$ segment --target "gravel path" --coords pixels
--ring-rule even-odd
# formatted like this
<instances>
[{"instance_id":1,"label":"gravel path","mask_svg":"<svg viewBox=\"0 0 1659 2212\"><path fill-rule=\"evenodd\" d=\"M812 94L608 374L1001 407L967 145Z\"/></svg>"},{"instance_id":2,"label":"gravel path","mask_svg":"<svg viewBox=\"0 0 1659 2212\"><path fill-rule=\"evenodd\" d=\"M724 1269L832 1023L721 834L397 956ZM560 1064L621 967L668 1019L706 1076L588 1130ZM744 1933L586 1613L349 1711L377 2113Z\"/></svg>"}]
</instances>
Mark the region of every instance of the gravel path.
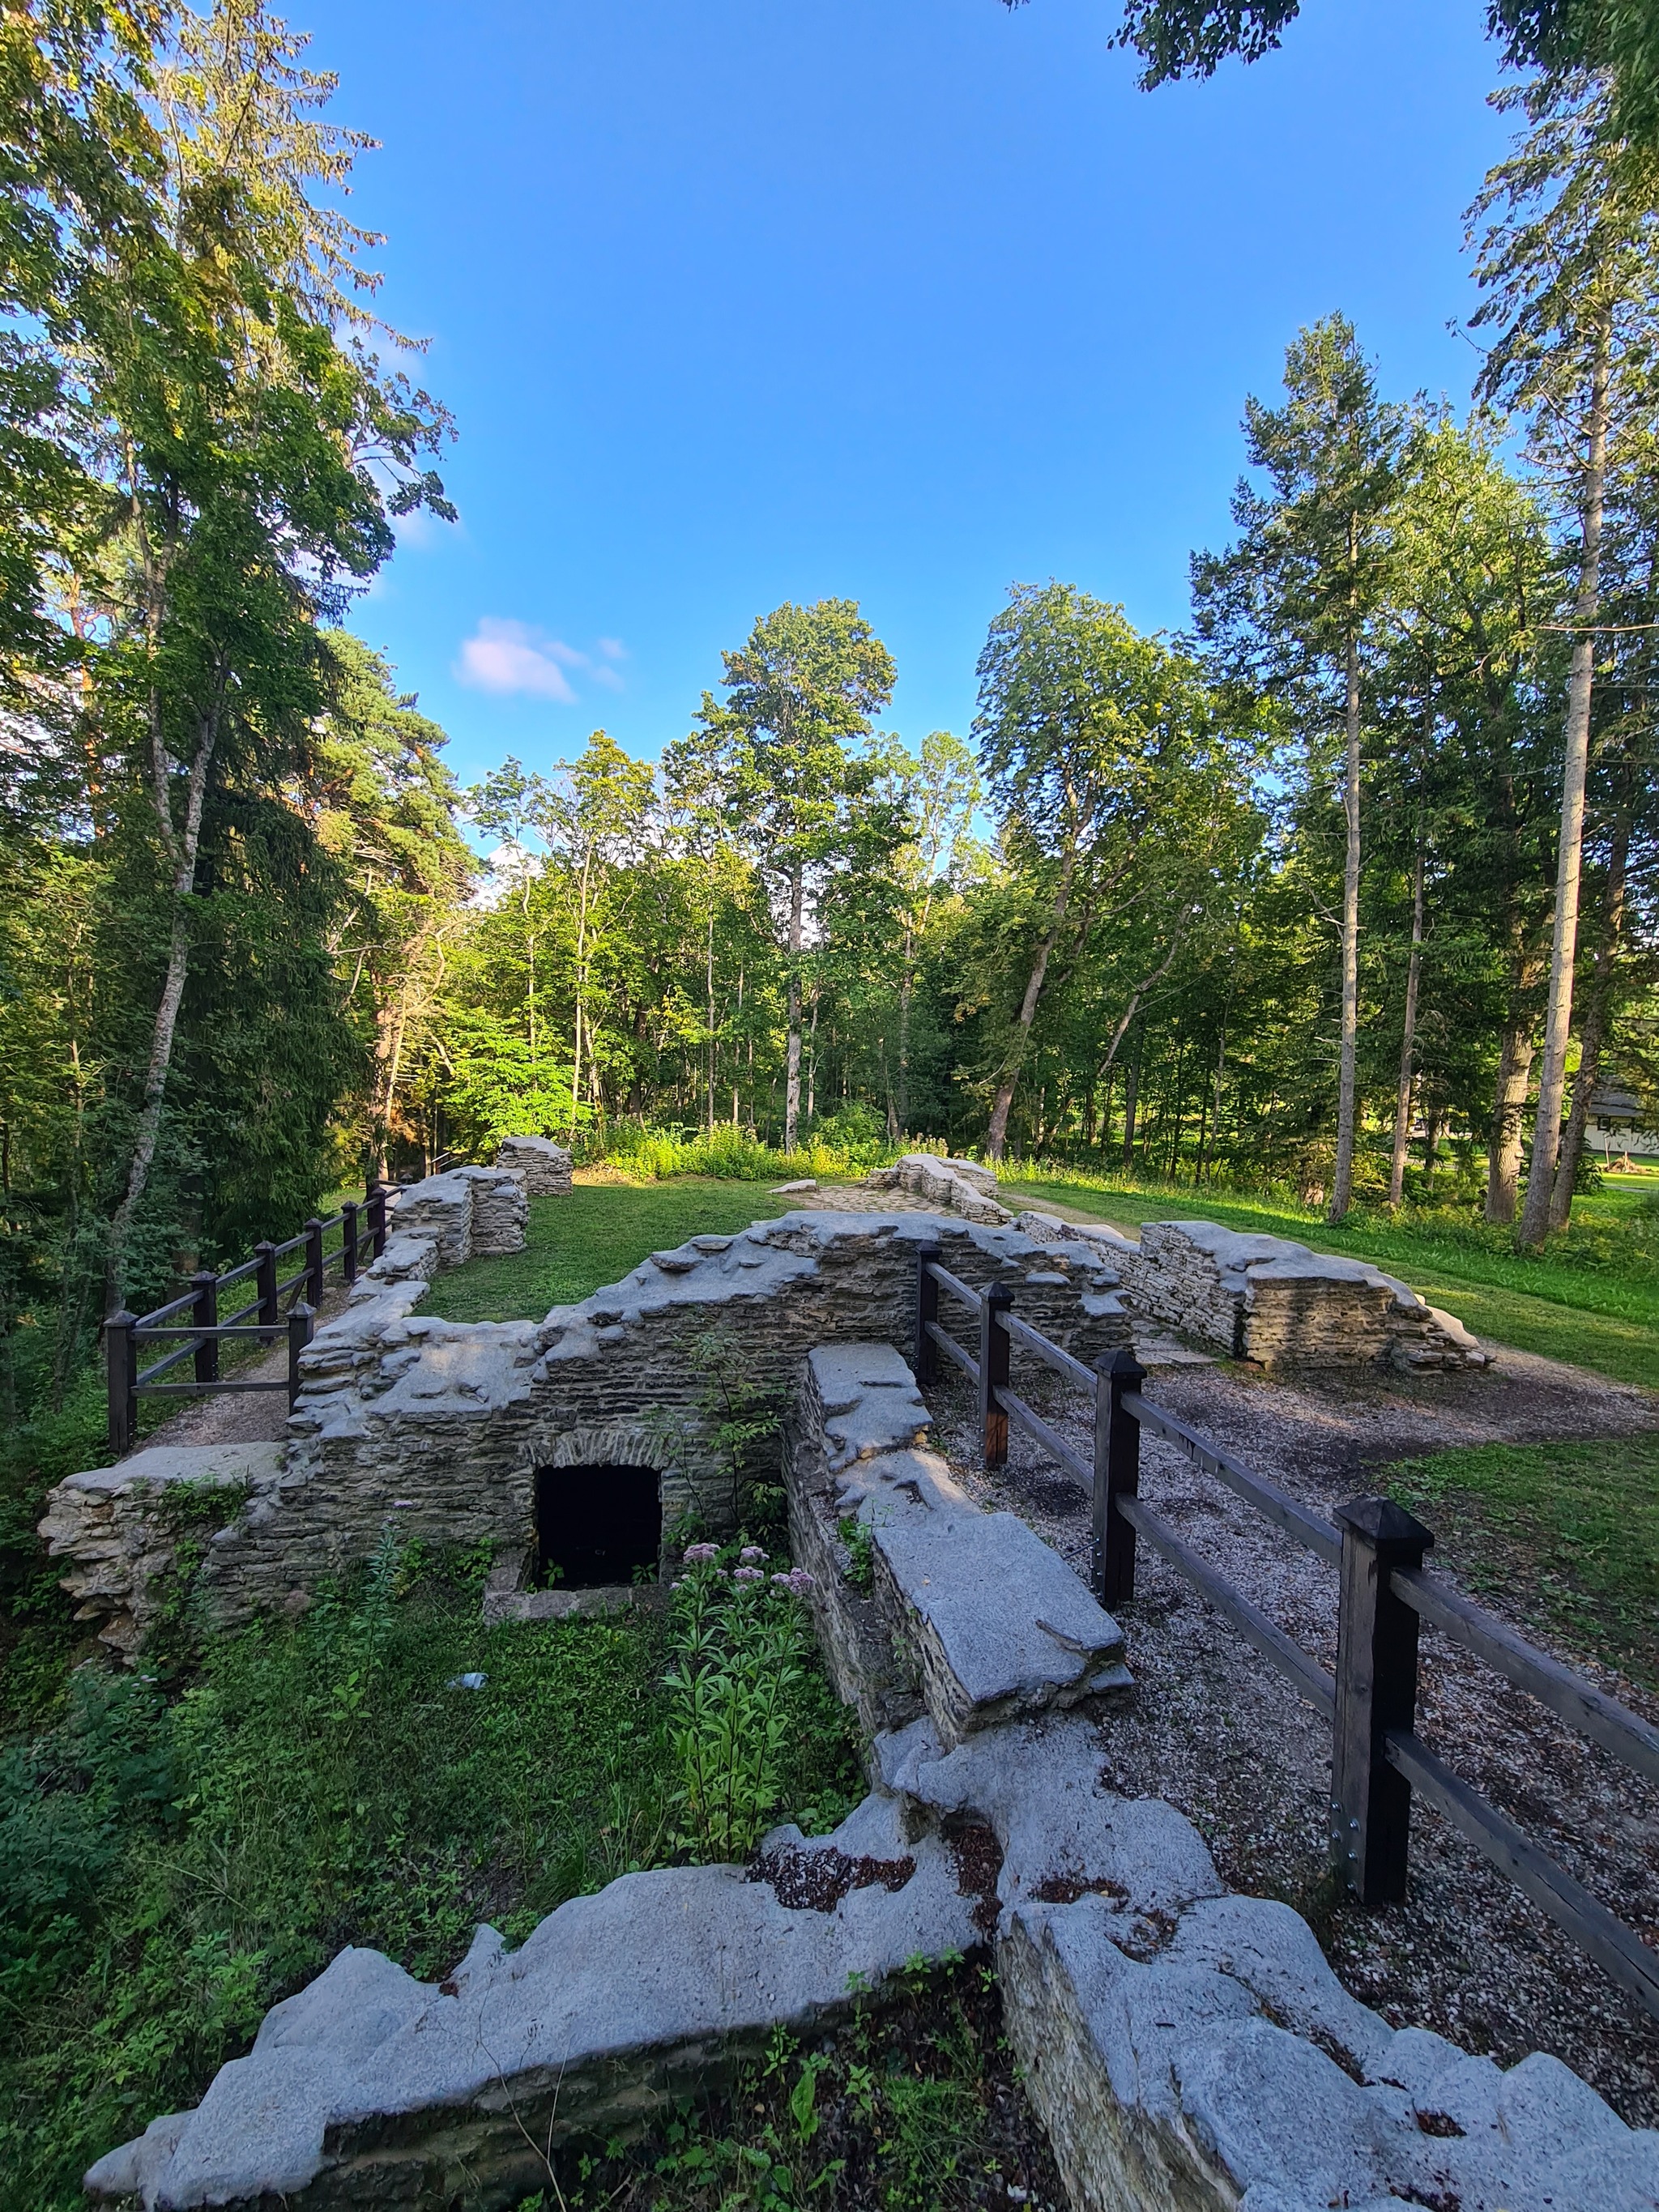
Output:
<instances>
[{"instance_id":1,"label":"gravel path","mask_svg":"<svg viewBox=\"0 0 1659 2212\"><path fill-rule=\"evenodd\" d=\"M273 1390L210 1395L185 1401L179 1412L141 1437L139 1448L282 1441L285 1434L289 1405L283 1392ZM237 1381L283 1381L288 1375L288 1349L285 1339L258 1359L234 1370ZM318 1326L335 1318L345 1309L346 1286L336 1284L330 1285L318 1310Z\"/></svg>"},{"instance_id":2,"label":"gravel path","mask_svg":"<svg viewBox=\"0 0 1659 2212\"><path fill-rule=\"evenodd\" d=\"M1620 1990L1458 1834L1421 1803L1413 1807L1411 1893L1404 1905L1369 1911L1338 1896L1325 1869L1330 1736L1320 1717L1146 1545L1140 1547L1136 1599L1121 1611L1138 1696L1102 1724L1107 1778L1125 1793L1164 1796L1196 1821L1230 1884L1289 1900L1309 1917L1344 1984L1395 2025L1425 2025L1507 2066L1535 2048L1553 2052L1591 2082L1633 2125L1659 2124L1659 2023ZM1659 1400L1558 1364L1504 1350L1487 1376L1296 1381L1265 1378L1218 1362L1155 1366L1146 1391L1320 1512L1378 1486L1373 1470L1389 1461L1456 1444L1616 1436L1659 1427ZM1626 1769L1425 1625L1419 1728L1425 1741L1651 1942L1659 1942L1659 1823L1653 1793ZM1335 1663L1336 1576L1164 1444L1144 1441L1142 1492L1197 1552L1216 1565L1328 1668ZM1004 1471L983 1472L971 1391L953 1376L929 1393L939 1443L969 1491L988 1507L1015 1510L1086 1576L1091 1531L1087 1495L1018 1434ZM1084 1400L1018 1363L1015 1384L1087 1456ZM1561 1654L1656 1721L1656 1701L1577 1651ZM1516 1621L1534 1641L1548 1642L1534 1623Z\"/></svg>"}]
</instances>

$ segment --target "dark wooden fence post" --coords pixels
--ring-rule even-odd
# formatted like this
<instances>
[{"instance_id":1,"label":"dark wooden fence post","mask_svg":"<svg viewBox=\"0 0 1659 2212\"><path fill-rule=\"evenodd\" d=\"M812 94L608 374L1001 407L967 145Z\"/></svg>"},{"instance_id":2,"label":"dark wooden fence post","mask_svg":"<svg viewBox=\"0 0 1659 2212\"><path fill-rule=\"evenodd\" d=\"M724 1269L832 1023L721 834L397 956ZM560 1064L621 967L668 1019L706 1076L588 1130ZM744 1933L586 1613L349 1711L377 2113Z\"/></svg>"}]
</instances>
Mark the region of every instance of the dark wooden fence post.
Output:
<instances>
[{"instance_id":1,"label":"dark wooden fence post","mask_svg":"<svg viewBox=\"0 0 1659 2212\"><path fill-rule=\"evenodd\" d=\"M983 1438L983 1466L988 1471L1001 1468L1006 1462L1008 1443L1008 1415L996 1396L997 1389L1009 1385L1011 1338L1002 1319L1013 1300L1007 1286L994 1283L987 1287L981 1297L979 1363L980 1408Z\"/></svg>"},{"instance_id":2,"label":"dark wooden fence post","mask_svg":"<svg viewBox=\"0 0 1659 2212\"><path fill-rule=\"evenodd\" d=\"M319 1307L325 1295L325 1262L324 1254L324 1224L319 1218L311 1217L305 1224L307 1274L307 1297L313 1308Z\"/></svg>"},{"instance_id":3,"label":"dark wooden fence post","mask_svg":"<svg viewBox=\"0 0 1659 2212\"><path fill-rule=\"evenodd\" d=\"M357 1273L358 1246L359 1235L358 1218L359 1207L357 1202L348 1200L342 1205L343 1239L343 1279L348 1286L356 1282Z\"/></svg>"},{"instance_id":4,"label":"dark wooden fence post","mask_svg":"<svg viewBox=\"0 0 1659 2212\"><path fill-rule=\"evenodd\" d=\"M291 1309L288 1319L289 1373L288 1377L288 1401L291 1410L296 1400L301 1382L301 1353L312 1340L314 1332L315 1315L310 1305L301 1300Z\"/></svg>"},{"instance_id":5,"label":"dark wooden fence post","mask_svg":"<svg viewBox=\"0 0 1659 2212\"><path fill-rule=\"evenodd\" d=\"M253 1247L257 1262L255 1279L258 1294L258 1322L261 1327L274 1329L280 1326L277 1260L275 1244L270 1240L262 1240Z\"/></svg>"},{"instance_id":6,"label":"dark wooden fence post","mask_svg":"<svg viewBox=\"0 0 1659 2212\"><path fill-rule=\"evenodd\" d=\"M1133 1598L1137 1534L1130 1522L1115 1510L1117 1497L1139 1495L1140 1424L1122 1405L1126 1393L1139 1391L1146 1375L1132 1348L1120 1346L1097 1365L1092 1540L1092 1584L1098 1601L1109 1607Z\"/></svg>"},{"instance_id":7,"label":"dark wooden fence post","mask_svg":"<svg viewBox=\"0 0 1659 2212\"><path fill-rule=\"evenodd\" d=\"M1394 1594L1389 1580L1393 1569L1419 1567L1433 1536L1403 1508L1387 1498L1354 1499L1333 1515L1341 1532L1340 1589L1331 1795L1332 1844L1334 1868L1361 1901L1369 1905L1401 1901L1407 1891L1411 1785L1385 1757L1387 1732L1413 1730L1417 1688L1419 1615Z\"/></svg>"},{"instance_id":8,"label":"dark wooden fence post","mask_svg":"<svg viewBox=\"0 0 1659 2212\"><path fill-rule=\"evenodd\" d=\"M928 1269L942 1259L942 1247L936 1243L918 1247L915 1340L913 1368L918 1384L924 1387L936 1382L938 1372L938 1352L928 1328L938 1321L939 1285Z\"/></svg>"},{"instance_id":9,"label":"dark wooden fence post","mask_svg":"<svg viewBox=\"0 0 1659 2212\"><path fill-rule=\"evenodd\" d=\"M384 1254L386 1234L386 1188L376 1182L369 1190L367 1198L372 1235L373 1256L377 1259Z\"/></svg>"},{"instance_id":10,"label":"dark wooden fence post","mask_svg":"<svg viewBox=\"0 0 1659 2212\"><path fill-rule=\"evenodd\" d=\"M198 1271L191 1279L195 1294L192 1313L192 1324L198 1329L208 1332L216 1331L218 1322L218 1277L213 1270ZM195 1379L200 1384L210 1384L219 1380L219 1342L216 1334L205 1334L196 1343L194 1356Z\"/></svg>"},{"instance_id":11,"label":"dark wooden fence post","mask_svg":"<svg viewBox=\"0 0 1659 2212\"><path fill-rule=\"evenodd\" d=\"M124 1457L135 1441L137 1423L137 1316L124 1308L108 1316L105 1323L108 1395L108 1438L112 1455Z\"/></svg>"}]
</instances>

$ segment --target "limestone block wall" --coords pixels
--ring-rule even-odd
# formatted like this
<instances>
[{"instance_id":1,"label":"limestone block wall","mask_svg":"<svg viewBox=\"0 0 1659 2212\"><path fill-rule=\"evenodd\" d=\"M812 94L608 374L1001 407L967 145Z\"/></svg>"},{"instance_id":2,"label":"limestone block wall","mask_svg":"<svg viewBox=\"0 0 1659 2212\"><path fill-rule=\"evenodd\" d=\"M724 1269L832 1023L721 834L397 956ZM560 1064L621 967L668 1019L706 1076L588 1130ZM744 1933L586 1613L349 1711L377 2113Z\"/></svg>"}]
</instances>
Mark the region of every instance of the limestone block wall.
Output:
<instances>
[{"instance_id":1,"label":"limestone block wall","mask_svg":"<svg viewBox=\"0 0 1659 2212\"><path fill-rule=\"evenodd\" d=\"M569 1194L573 1188L571 1153L545 1137L507 1137L498 1149L495 1166L520 1178L528 1196Z\"/></svg>"},{"instance_id":2,"label":"limestone block wall","mask_svg":"<svg viewBox=\"0 0 1659 2212\"><path fill-rule=\"evenodd\" d=\"M1122 1242L1116 1260L1125 1293L1137 1311L1194 1334L1231 1356L1262 1364L1338 1369L1387 1364L1408 1370L1482 1369L1491 1359L1457 1319L1427 1305L1409 1286L1362 1261L1315 1253L1303 1244L1270 1236L1235 1231L1205 1221L1165 1221L1144 1224L1138 1249Z\"/></svg>"},{"instance_id":3,"label":"limestone block wall","mask_svg":"<svg viewBox=\"0 0 1659 2212\"><path fill-rule=\"evenodd\" d=\"M945 1745L1016 1717L1127 1689L1121 1631L1060 1559L1013 1514L983 1512L958 1486L944 1460L926 1447L928 1414L909 1369L890 1344L854 1344L812 1349L787 1429L785 1468L793 1557L813 1575L813 1609L833 1680L872 1735L927 1715Z\"/></svg>"},{"instance_id":4,"label":"limestone block wall","mask_svg":"<svg viewBox=\"0 0 1659 2212\"><path fill-rule=\"evenodd\" d=\"M403 1191L393 1216L398 1235L434 1242L439 1266L447 1268L459 1266L471 1257L513 1253L524 1248L527 1206L524 1181L504 1168L465 1167L428 1177Z\"/></svg>"},{"instance_id":5,"label":"limestone block wall","mask_svg":"<svg viewBox=\"0 0 1659 2212\"><path fill-rule=\"evenodd\" d=\"M217 1618L227 1624L300 1601L321 1579L370 1557L388 1521L438 1547L491 1542L505 1560L526 1555L533 1536L535 1470L553 1465L630 1463L659 1468L665 1525L694 1510L717 1533L734 1525L731 1476L709 1447L712 1398L700 1340L717 1333L740 1346L752 1382L792 1394L812 1346L842 1340L908 1345L914 1327L916 1244L939 1242L951 1268L976 1286L995 1280L1012 1286L1017 1310L1085 1358L1128 1338L1113 1269L1090 1252L1057 1255L1019 1234L945 1217L804 1212L656 1254L621 1282L535 1322L458 1324L413 1313L462 1212L483 1184L445 1176L406 1194L385 1255L356 1287L344 1315L319 1331L301 1360L301 1387L279 1461L258 1496L211 1540L201 1581ZM108 1540L87 1518L87 1500L66 1484L51 1501L55 1549L70 1560ZM119 1611L127 1649L143 1634L143 1594ZM140 1520L143 1493L117 1469L111 1472Z\"/></svg>"},{"instance_id":6,"label":"limestone block wall","mask_svg":"<svg viewBox=\"0 0 1659 2212\"><path fill-rule=\"evenodd\" d=\"M829 1838L775 1829L750 1869L705 1866L633 1874L550 1915L515 1953L488 1926L441 1983L421 1984L377 1952L346 1948L312 1984L268 2013L249 2055L222 2068L197 2109L161 2116L88 2172L91 2197L131 2212L265 2212L466 2202L501 2212L546 2183L540 2147L638 2122L715 2080L776 2021L808 2035L844 2014L853 1986L881 2002L908 1963L992 1945L1006 2021L1028 2095L1049 2135L1073 2212L1379 2212L1404 2203L1449 2212L1650 2212L1659 2197L1659 2135L1632 2130L1559 2062L1536 2054L1506 2072L1423 2030L1394 2028L1341 1988L1306 1923L1284 1903L1228 1893L1196 1829L1167 1803L1115 1795L1102 1781L1112 1712L1073 1703L1119 1667L1117 1632L1066 1565L1030 1532L987 1548L986 1531L1011 1516L972 1512L921 1438L925 1408L887 1343L811 1346L789 1458L792 1516L822 1539L823 1573L840 1580L828 1514L863 1517L915 1650L916 1717L871 1744L872 1794ZM861 1625L827 1589L818 1613L847 1691L863 1705Z\"/></svg>"}]
</instances>

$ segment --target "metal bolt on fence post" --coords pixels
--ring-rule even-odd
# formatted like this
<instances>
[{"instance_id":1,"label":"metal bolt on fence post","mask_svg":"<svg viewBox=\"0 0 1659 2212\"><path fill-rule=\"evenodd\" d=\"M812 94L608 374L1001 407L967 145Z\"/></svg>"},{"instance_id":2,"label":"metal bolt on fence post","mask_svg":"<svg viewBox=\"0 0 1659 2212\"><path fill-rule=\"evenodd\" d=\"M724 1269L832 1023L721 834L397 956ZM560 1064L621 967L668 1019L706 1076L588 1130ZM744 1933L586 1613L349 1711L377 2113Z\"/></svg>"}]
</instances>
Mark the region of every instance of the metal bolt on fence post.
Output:
<instances>
[{"instance_id":1,"label":"metal bolt on fence post","mask_svg":"<svg viewBox=\"0 0 1659 2212\"><path fill-rule=\"evenodd\" d=\"M941 1261L943 1249L935 1243L918 1247L915 1340L913 1365L917 1384L925 1387L938 1379L938 1352L928 1328L938 1321L939 1285L929 1268Z\"/></svg>"},{"instance_id":2,"label":"metal bolt on fence post","mask_svg":"<svg viewBox=\"0 0 1659 2212\"><path fill-rule=\"evenodd\" d=\"M1013 1299L1006 1285L991 1284L981 1297L979 1369L980 1409L983 1442L983 1467L990 1471L1006 1465L1008 1445L1008 1416L995 1393L1009 1384L1011 1339L1003 1319Z\"/></svg>"},{"instance_id":3,"label":"metal bolt on fence post","mask_svg":"<svg viewBox=\"0 0 1659 2212\"><path fill-rule=\"evenodd\" d=\"M1140 1437L1139 1423L1122 1405L1125 1394L1139 1391L1146 1373L1131 1348L1119 1347L1097 1364L1091 1566L1091 1583L1098 1601L1108 1607L1133 1599L1135 1591L1136 1529L1115 1509L1118 1497L1138 1496Z\"/></svg>"},{"instance_id":4,"label":"metal bolt on fence post","mask_svg":"<svg viewBox=\"0 0 1659 2212\"><path fill-rule=\"evenodd\" d=\"M218 1277L213 1270L205 1270L196 1273L191 1279L195 1294L192 1312L192 1323L198 1329L210 1332L216 1329L218 1322ZM216 1335L207 1334L198 1339L194 1354L194 1369L197 1382L210 1386L219 1379L219 1342Z\"/></svg>"},{"instance_id":5,"label":"metal bolt on fence post","mask_svg":"<svg viewBox=\"0 0 1659 2212\"><path fill-rule=\"evenodd\" d=\"M1383 1498L1356 1498L1334 1513L1342 1540L1331 1797L1334 1869L1364 1904L1401 1902L1407 1892L1411 1794L1409 1783L1386 1759L1387 1734L1413 1729L1418 1676L1418 1613L1394 1594L1389 1577L1395 1568L1419 1568L1433 1534L1403 1508Z\"/></svg>"},{"instance_id":6,"label":"metal bolt on fence post","mask_svg":"<svg viewBox=\"0 0 1659 2212\"><path fill-rule=\"evenodd\" d=\"M315 1315L312 1308L302 1301L291 1308L288 1319L289 1371L288 1379L288 1401L291 1411L295 1402L301 1385L301 1355L314 1334Z\"/></svg>"},{"instance_id":7,"label":"metal bolt on fence post","mask_svg":"<svg viewBox=\"0 0 1659 2212\"><path fill-rule=\"evenodd\" d=\"M108 1316L105 1324L108 1401L108 1439L112 1454L118 1458L125 1455L135 1442L137 1421L137 1316L124 1308Z\"/></svg>"}]
</instances>

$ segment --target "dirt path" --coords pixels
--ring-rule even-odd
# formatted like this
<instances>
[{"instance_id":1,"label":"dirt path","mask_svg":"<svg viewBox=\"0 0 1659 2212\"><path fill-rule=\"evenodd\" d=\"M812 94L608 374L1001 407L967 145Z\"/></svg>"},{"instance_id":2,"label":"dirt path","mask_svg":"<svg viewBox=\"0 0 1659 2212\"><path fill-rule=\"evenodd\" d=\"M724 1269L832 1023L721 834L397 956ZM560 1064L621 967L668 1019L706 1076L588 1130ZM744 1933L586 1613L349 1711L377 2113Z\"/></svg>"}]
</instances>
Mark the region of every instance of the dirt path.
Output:
<instances>
[{"instance_id":1,"label":"dirt path","mask_svg":"<svg viewBox=\"0 0 1659 2212\"><path fill-rule=\"evenodd\" d=\"M213 1395L185 1401L179 1412L141 1438L141 1449L158 1445L185 1446L280 1441L284 1436L289 1408L286 1395L279 1390ZM236 1381L284 1381L288 1373L288 1350L285 1339L259 1358L234 1370ZM344 1309L347 1295L344 1285L331 1285L318 1311L318 1326L336 1318Z\"/></svg>"},{"instance_id":2,"label":"dirt path","mask_svg":"<svg viewBox=\"0 0 1659 2212\"><path fill-rule=\"evenodd\" d=\"M1413 1808L1411 1896L1404 1905L1372 1912L1335 1898L1325 1872L1330 1735L1319 1717L1143 1544L1135 1600L1121 1613L1139 1692L1132 1707L1103 1723L1104 1763L1115 1787L1171 1801L1200 1826L1226 1880L1241 1889L1285 1898L1310 1917L1345 1984L1395 2024L1430 2027L1508 2065L1535 2048L1553 2052L1594 2084L1633 2125L1659 2123L1659 2024L1623 1994L1484 1859L1427 1808ZM1659 1427L1659 1400L1552 1362L1505 1351L1491 1375L1296 1384L1211 1363L1157 1368L1147 1391L1320 1512L1377 1486L1374 1470L1389 1461L1456 1444L1617 1436ZM1659 1820L1652 1793L1624 1767L1425 1626L1419 1728L1425 1741L1650 1942L1659 1941ZM1336 1577L1164 1444L1144 1442L1142 1492L1178 1530L1328 1668L1335 1662ZM1087 1496L1024 1439L1016 1437L1005 1471L983 1473L969 1389L952 1379L931 1393L939 1441L969 1491L988 1507L1015 1510L1086 1575L1090 1534ZM1083 1401L1026 1373L1016 1384L1087 1455ZM1656 1703L1577 1651L1561 1654L1656 1720Z\"/></svg>"}]
</instances>

